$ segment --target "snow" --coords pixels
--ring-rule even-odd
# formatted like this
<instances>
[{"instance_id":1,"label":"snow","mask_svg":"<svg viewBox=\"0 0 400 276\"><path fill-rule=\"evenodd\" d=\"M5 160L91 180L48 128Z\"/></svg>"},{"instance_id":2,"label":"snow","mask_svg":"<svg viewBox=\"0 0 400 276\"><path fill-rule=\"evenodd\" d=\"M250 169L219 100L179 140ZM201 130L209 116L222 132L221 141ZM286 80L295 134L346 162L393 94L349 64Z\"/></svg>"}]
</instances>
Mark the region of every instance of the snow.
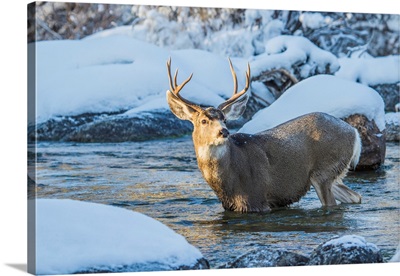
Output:
<instances>
[{"instance_id":1,"label":"snow","mask_svg":"<svg viewBox=\"0 0 400 276\"><path fill-rule=\"evenodd\" d=\"M116 207L99 204L63 199L36 199L36 206L36 268L38 274L67 274L81 272L90 269L108 269L112 271L125 266L143 269L151 264L153 268L166 269L176 268L183 265L194 265L197 260L202 258L200 251L191 245L180 235L158 221L139 213Z\"/></svg>"},{"instance_id":2,"label":"snow","mask_svg":"<svg viewBox=\"0 0 400 276\"><path fill-rule=\"evenodd\" d=\"M193 79L185 88L182 95L190 100L208 105L217 105L230 96L233 89L233 83L227 59L205 51L195 50L185 50L169 51L142 41L137 40L125 35L118 29L114 35L108 30L104 36L100 33L86 39L75 41L45 41L36 43L37 109L37 122L45 121L55 116L76 115L88 112L95 113L135 109L127 114L130 114L142 109L144 104L149 108L159 109L168 107L161 99L165 99L165 92L169 87L166 68L166 62L170 56L172 60L172 74L179 67L178 82L187 78L190 74L194 73ZM239 68L234 65L238 78L239 85L244 85L244 79L246 66Z\"/></svg>"},{"instance_id":3,"label":"snow","mask_svg":"<svg viewBox=\"0 0 400 276\"><path fill-rule=\"evenodd\" d=\"M27 46L35 50L36 60L36 124L52 118L90 113L125 112L122 116L132 116L141 112L169 109L165 100L165 92L169 87L166 69L166 61L172 57L172 73L179 67L178 82L182 82L193 72L193 78L181 92L184 97L196 103L211 106L217 106L232 94L233 82L226 57L208 51L191 49L169 50L137 39L140 31L124 26L100 32L81 40L41 41ZM266 53L244 58L235 57L231 58L238 77L239 89L244 86L246 65L250 61L252 77L256 76L266 70L277 68L291 69L294 64L304 64L300 73L303 78L322 71L328 66L337 77L352 80L347 82L325 76L313 77L297 85L291 91L307 90L303 96L297 96L297 103L287 103L290 107L284 107L281 99L268 110L264 110L256 116L263 121L256 123L262 129L271 125L270 120L274 120L291 118L295 113L310 111L321 105L325 111L341 115L347 111L359 108L371 118L375 118L382 130L380 103L367 87L356 85L354 80L367 84L399 82L398 69L399 57L338 59L330 53L319 48L304 37L279 35L280 23L271 19L267 11L261 14L251 10L246 13L248 24L260 17L269 24L261 32L268 32L263 37L270 37L264 42L258 41ZM249 31L245 29L236 29L213 36L219 42L209 47L225 47L235 39L239 39L238 43L243 43ZM268 90L261 83L253 82L251 86L255 93L262 95L270 102L274 100ZM369 95L364 99L356 98L362 91ZM366 103L371 110L362 107L361 103ZM295 95L282 97L289 99ZM166 29L174 27L167 24ZM307 101L301 101L305 96ZM371 105L378 102L377 106ZM275 110L273 115L270 110ZM249 125L255 124L254 120Z\"/></svg>"},{"instance_id":4,"label":"snow","mask_svg":"<svg viewBox=\"0 0 400 276\"><path fill-rule=\"evenodd\" d=\"M370 120L374 120L378 127L381 131L385 129L385 124L384 103L380 95L370 87L330 75L318 75L309 78L298 83L290 88L270 106L263 109L256 113L251 120L244 125L238 132L253 134L276 126L287 121L302 115L313 112L324 112L339 118L344 118L353 114L363 114Z\"/></svg>"},{"instance_id":5,"label":"snow","mask_svg":"<svg viewBox=\"0 0 400 276\"><path fill-rule=\"evenodd\" d=\"M335 73L336 76L344 78L367 85L387 84L398 83L400 80L399 71L400 67L400 56L396 55L381 57L375 57L377 58L369 57L363 57L358 58L356 57L348 58L344 57L339 59L340 66L340 70Z\"/></svg>"},{"instance_id":6,"label":"snow","mask_svg":"<svg viewBox=\"0 0 400 276\"><path fill-rule=\"evenodd\" d=\"M310 13L306 12L301 14L299 19L303 26L303 27L313 29L317 29L325 26L333 20L328 16L324 17L321 13Z\"/></svg>"},{"instance_id":7,"label":"snow","mask_svg":"<svg viewBox=\"0 0 400 276\"><path fill-rule=\"evenodd\" d=\"M254 57L251 60L251 67L253 75L258 75L265 71L277 68L283 68L290 71L293 64L303 64L300 74L303 78L307 78L314 72L318 73L325 72L326 67L329 67L331 72L336 72L339 68L339 63L334 55L326 51L319 48L306 38L298 36L290 36L285 35L281 36L278 36L271 39L265 44L265 53Z\"/></svg>"},{"instance_id":8,"label":"snow","mask_svg":"<svg viewBox=\"0 0 400 276\"><path fill-rule=\"evenodd\" d=\"M400 112L390 112L385 114L385 120L387 124L390 124L400 126Z\"/></svg>"},{"instance_id":9,"label":"snow","mask_svg":"<svg viewBox=\"0 0 400 276\"><path fill-rule=\"evenodd\" d=\"M375 252L379 252L379 248L374 244L366 242L365 238L360 236L354 235L346 235L335 239L333 239L323 244L323 247L330 246L342 246L346 248L357 247L367 247L374 250Z\"/></svg>"}]
</instances>

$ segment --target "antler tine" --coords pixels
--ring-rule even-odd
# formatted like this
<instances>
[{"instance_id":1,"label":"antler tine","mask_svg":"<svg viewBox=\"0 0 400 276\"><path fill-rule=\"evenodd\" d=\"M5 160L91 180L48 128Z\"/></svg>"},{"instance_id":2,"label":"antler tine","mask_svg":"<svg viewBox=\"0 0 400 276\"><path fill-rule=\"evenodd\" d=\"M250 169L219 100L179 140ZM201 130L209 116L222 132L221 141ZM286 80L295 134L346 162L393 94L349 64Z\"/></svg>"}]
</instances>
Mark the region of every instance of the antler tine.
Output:
<instances>
[{"instance_id":1,"label":"antler tine","mask_svg":"<svg viewBox=\"0 0 400 276\"><path fill-rule=\"evenodd\" d=\"M246 79L246 84L243 90L239 92L237 92L237 80L236 73L235 73L231 62L229 58L229 60L230 66L234 82L234 92L231 98L219 105L218 108L222 110L225 107L230 104L234 102L240 97L244 94L245 94L249 87L250 81L250 67L249 63L247 64Z\"/></svg>"},{"instance_id":2,"label":"antler tine","mask_svg":"<svg viewBox=\"0 0 400 276\"><path fill-rule=\"evenodd\" d=\"M228 59L229 63L231 72L232 74L233 79L234 83L233 95L234 94L238 93L237 92L237 77L235 72L231 61L229 57Z\"/></svg>"},{"instance_id":3,"label":"antler tine","mask_svg":"<svg viewBox=\"0 0 400 276\"><path fill-rule=\"evenodd\" d=\"M174 87L172 80L170 67L171 65L171 58L169 58L169 60L167 62L167 71L169 79L170 91L173 92L175 90Z\"/></svg>"},{"instance_id":4,"label":"antler tine","mask_svg":"<svg viewBox=\"0 0 400 276\"><path fill-rule=\"evenodd\" d=\"M193 75L193 72L182 84L178 85L177 82L178 69L176 69L174 76L174 80L172 80L171 71L171 57L167 62L167 71L169 79L170 88L170 92L173 94L183 102L194 109L200 111L201 107L187 100L180 96L179 92L191 79Z\"/></svg>"}]
</instances>

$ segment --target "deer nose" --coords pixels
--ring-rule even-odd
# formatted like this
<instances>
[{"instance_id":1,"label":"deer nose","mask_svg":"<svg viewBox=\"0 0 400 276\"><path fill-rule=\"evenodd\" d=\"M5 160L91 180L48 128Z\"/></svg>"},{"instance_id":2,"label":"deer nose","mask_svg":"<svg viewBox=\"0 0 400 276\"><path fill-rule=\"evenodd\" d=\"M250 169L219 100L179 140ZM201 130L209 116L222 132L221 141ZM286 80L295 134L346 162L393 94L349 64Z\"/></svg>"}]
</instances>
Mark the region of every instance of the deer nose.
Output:
<instances>
[{"instance_id":1,"label":"deer nose","mask_svg":"<svg viewBox=\"0 0 400 276\"><path fill-rule=\"evenodd\" d=\"M227 138L229 136L229 132L226 128L222 128L220 131L220 135L224 138Z\"/></svg>"}]
</instances>

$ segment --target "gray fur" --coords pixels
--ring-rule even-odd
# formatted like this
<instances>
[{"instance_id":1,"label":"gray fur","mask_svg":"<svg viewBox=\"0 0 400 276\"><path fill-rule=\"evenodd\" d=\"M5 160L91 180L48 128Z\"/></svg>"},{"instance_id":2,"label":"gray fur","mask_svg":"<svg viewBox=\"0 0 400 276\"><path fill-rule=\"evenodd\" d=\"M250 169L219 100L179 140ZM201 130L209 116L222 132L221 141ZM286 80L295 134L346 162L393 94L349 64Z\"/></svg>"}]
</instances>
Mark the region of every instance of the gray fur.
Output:
<instances>
[{"instance_id":1,"label":"gray fur","mask_svg":"<svg viewBox=\"0 0 400 276\"><path fill-rule=\"evenodd\" d=\"M312 113L301 116L271 129L253 135L240 133L229 135L225 125L225 119L235 118L243 112L247 99L247 95L224 102L222 110L211 107L204 109L183 99L178 96L179 90L183 87L178 85L174 92L167 91L167 99L172 112L181 119L192 121L194 128L193 139L198 165L204 178L217 195L226 210L242 212L264 212L276 207L285 206L298 201L305 195L312 184L323 206L329 206L336 205L336 200L346 203L361 203L361 196L344 185L341 181L351 166L355 167L358 161L361 150L361 142L357 131L353 127L341 120L324 113Z\"/></svg>"},{"instance_id":2,"label":"gray fur","mask_svg":"<svg viewBox=\"0 0 400 276\"><path fill-rule=\"evenodd\" d=\"M354 129L346 123L332 116L321 113L312 113L295 119L269 130L252 135L238 133L231 135L226 143L217 147L227 146L223 156L218 157L211 152L209 158L197 158L199 167L208 183L213 189L221 201L225 209L234 211L247 212L256 212L268 210L273 207L286 206L299 200L310 189L310 185L314 186L323 205L336 205L334 194L331 190L333 185L344 177L353 158L354 143L357 139ZM343 186L351 190L342 184L335 186L335 191L343 190ZM342 195L341 200L347 203L352 200L346 199L346 195ZM195 149L202 143L195 139Z\"/></svg>"}]
</instances>

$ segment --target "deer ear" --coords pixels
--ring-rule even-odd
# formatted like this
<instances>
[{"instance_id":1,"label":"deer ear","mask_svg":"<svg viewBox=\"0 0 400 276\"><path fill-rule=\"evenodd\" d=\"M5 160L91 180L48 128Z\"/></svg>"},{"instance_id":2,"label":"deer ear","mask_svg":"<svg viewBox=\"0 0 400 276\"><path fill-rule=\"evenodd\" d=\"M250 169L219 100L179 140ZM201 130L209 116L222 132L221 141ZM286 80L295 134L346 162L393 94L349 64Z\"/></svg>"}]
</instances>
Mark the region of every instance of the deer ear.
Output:
<instances>
[{"instance_id":1,"label":"deer ear","mask_svg":"<svg viewBox=\"0 0 400 276\"><path fill-rule=\"evenodd\" d=\"M249 98L249 94L245 94L234 102L227 105L221 110L224 114L227 120L235 120L239 118L244 112L245 111L247 102Z\"/></svg>"},{"instance_id":2,"label":"deer ear","mask_svg":"<svg viewBox=\"0 0 400 276\"><path fill-rule=\"evenodd\" d=\"M168 90L166 94L167 94L167 101L171 110L173 114L177 116L179 119L192 121L193 116L197 111L191 107L187 105L179 99L172 93Z\"/></svg>"}]
</instances>

